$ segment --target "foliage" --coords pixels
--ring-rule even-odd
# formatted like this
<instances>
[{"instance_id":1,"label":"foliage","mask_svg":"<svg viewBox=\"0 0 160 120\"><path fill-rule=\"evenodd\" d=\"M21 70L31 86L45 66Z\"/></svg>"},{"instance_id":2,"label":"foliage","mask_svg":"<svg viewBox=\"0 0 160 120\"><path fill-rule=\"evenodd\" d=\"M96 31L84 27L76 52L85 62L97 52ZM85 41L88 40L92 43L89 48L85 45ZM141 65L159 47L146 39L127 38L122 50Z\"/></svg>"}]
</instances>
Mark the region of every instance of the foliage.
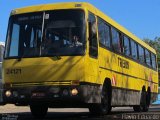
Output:
<instances>
[{"instance_id":1,"label":"foliage","mask_svg":"<svg viewBox=\"0 0 160 120\"><path fill-rule=\"evenodd\" d=\"M157 58L160 59L160 37L157 37L153 40L146 38L142 40L152 47L157 51Z\"/></svg>"}]
</instances>

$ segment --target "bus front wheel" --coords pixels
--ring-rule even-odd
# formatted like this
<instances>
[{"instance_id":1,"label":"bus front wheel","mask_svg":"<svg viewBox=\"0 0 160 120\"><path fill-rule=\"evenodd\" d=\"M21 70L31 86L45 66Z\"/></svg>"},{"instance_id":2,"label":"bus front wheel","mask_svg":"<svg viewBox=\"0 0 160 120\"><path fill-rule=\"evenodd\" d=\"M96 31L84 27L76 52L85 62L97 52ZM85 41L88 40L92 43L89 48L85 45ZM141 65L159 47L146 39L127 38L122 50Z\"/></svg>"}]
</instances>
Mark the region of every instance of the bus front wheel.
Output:
<instances>
[{"instance_id":1,"label":"bus front wheel","mask_svg":"<svg viewBox=\"0 0 160 120\"><path fill-rule=\"evenodd\" d=\"M97 104L92 104L89 106L89 110L91 114L98 115L103 115L108 114L111 110L112 106L111 108L111 98L110 94L111 90L110 91L111 87L112 86L107 86L109 85L108 83L106 87L106 85L103 86L101 96L101 103Z\"/></svg>"},{"instance_id":2,"label":"bus front wheel","mask_svg":"<svg viewBox=\"0 0 160 120\"><path fill-rule=\"evenodd\" d=\"M31 112L34 117L37 118L44 118L46 115L48 110L48 106L44 104L43 105L41 104L31 104L30 107Z\"/></svg>"}]
</instances>

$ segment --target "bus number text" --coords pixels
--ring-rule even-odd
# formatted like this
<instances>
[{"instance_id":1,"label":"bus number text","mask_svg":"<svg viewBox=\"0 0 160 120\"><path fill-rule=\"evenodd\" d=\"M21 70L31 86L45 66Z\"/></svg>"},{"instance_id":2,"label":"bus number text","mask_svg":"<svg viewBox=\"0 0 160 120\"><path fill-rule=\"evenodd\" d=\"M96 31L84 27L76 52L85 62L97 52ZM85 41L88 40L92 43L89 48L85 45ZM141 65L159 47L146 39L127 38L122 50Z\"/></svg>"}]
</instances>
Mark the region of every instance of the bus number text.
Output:
<instances>
[{"instance_id":1,"label":"bus number text","mask_svg":"<svg viewBox=\"0 0 160 120\"><path fill-rule=\"evenodd\" d=\"M6 74L21 74L21 69L7 69L6 72Z\"/></svg>"}]
</instances>

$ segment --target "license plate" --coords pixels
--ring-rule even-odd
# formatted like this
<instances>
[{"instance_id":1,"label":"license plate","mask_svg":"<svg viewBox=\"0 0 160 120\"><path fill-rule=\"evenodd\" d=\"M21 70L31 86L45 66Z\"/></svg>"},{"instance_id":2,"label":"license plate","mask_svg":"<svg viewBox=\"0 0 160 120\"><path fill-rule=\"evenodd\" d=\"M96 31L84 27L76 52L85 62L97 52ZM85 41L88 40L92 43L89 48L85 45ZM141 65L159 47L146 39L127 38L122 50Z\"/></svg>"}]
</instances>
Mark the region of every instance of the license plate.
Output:
<instances>
[{"instance_id":1,"label":"license plate","mask_svg":"<svg viewBox=\"0 0 160 120\"><path fill-rule=\"evenodd\" d=\"M45 93L32 93L32 97L45 97Z\"/></svg>"}]
</instances>

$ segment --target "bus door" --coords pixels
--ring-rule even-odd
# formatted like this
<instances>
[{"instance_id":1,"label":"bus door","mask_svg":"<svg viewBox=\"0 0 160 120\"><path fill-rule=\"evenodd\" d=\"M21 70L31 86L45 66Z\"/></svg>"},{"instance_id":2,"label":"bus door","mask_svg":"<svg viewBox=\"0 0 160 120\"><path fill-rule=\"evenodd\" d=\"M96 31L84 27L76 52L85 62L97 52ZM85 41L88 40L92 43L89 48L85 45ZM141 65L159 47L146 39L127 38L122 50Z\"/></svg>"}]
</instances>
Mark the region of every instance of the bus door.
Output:
<instances>
[{"instance_id":1,"label":"bus door","mask_svg":"<svg viewBox=\"0 0 160 120\"><path fill-rule=\"evenodd\" d=\"M89 68L90 66L89 71L90 69L91 82L98 82L96 83L100 82L98 80L98 67L99 69L98 64L98 48L97 33L97 26L96 19L95 15L89 12L89 17L88 21L89 29Z\"/></svg>"}]
</instances>

